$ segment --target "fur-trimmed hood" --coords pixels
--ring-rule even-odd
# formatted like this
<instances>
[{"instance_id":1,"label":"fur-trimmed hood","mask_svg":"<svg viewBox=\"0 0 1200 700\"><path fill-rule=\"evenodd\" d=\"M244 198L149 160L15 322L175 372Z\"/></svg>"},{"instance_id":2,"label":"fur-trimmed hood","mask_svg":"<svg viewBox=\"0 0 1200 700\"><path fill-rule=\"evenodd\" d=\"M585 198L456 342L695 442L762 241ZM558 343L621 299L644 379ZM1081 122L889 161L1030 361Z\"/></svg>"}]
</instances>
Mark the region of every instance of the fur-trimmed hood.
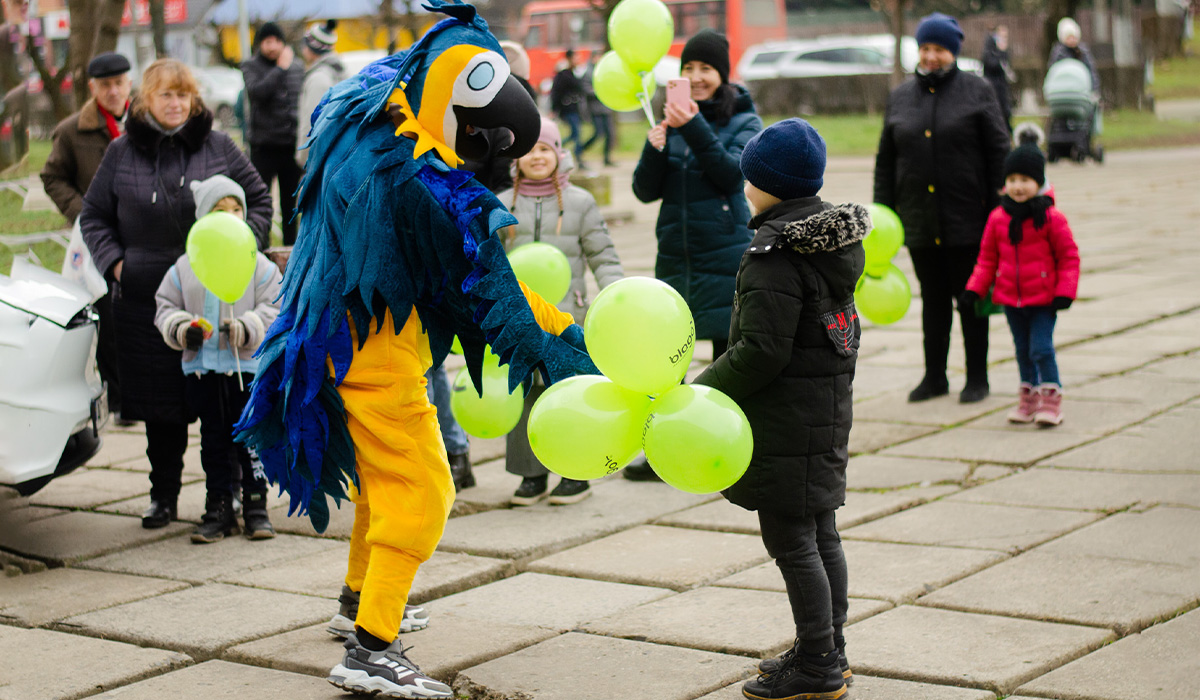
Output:
<instances>
[{"instance_id":1,"label":"fur-trimmed hood","mask_svg":"<svg viewBox=\"0 0 1200 700\"><path fill-rule=\"evenodd\" d=\"M777 246L789 248L803 254L835 251L859 242L866 236L872 226L868 210L863 205L852 203L834 205L824 202L818 196L785 201L760 213L749 222L749 227L759 229L749 249L754 252L757 247Z\"/></svg>"},{"instance_id":2,"label":"fur-trimmed hood","mask_svg":"<svg viewBox=\"0 0 1200 700\"><path fill-rule=\"evenodd\" d=\"M150 123L147 116L141 117L131 113L126 121L126 135L137 149L156 155L162 141L170 137ZM201 111L189 119L175 135L185 146L189 152L198 152L213 129L213 113L206 107L202 107Z\"/></svg>"}]
</instances>

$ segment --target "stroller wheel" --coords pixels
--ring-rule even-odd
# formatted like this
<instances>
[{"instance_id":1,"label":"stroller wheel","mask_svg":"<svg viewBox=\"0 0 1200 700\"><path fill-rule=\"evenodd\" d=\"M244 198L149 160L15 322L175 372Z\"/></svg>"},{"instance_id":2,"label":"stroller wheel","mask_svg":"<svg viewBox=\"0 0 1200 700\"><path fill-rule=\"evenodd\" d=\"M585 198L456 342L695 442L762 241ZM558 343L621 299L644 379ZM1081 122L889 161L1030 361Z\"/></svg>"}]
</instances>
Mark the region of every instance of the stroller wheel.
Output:
<instances>
[{"instance_id":1,"label":"stroller wheel","mask_svg":"<svg viewBox=\"0 0 1200 700\"><path fill-rule=\"evenodd\" d=\"M1059 159L1059 155L1057 149L1053 147L1049 147L1047 154L1047 161L1050 163L1054 163Z\"/></svg>"},{"instance_id":2,"label":"stroller wheel","mask_svg":"<svg viewBox=\"0 0 1200 700\"><path fill-rule=\"evenodd\" d=\"M1103 146L1097 146L1094 152L1094 158L1098 164L1103 164L1104 160L1104 150Z\"/></svg>"},{"instance_id":3,"label":"stroller wheel","mask_svg":"<svg viewBox=\"0 0 1200 700\"><path fill-rule=\"evenodd\" d=\"M1074 161L1081 164L1085 162L1087 157L1087 153L1086 150L1076 147L1072 147L1071 156Z\"/></svg>"}]
</instances>

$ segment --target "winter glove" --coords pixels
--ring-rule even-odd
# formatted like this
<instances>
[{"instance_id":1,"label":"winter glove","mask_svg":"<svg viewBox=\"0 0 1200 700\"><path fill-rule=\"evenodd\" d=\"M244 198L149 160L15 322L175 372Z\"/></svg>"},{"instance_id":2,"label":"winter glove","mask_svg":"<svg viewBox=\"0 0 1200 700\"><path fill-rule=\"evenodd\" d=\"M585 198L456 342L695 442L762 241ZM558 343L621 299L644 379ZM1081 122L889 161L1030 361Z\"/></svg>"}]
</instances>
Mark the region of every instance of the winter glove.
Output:
<instances>
[{"instance_id":1,"label":"winter glove","mask_svg":"<svg viewBox=\"0 0 1200 700\"><path fill-rule=\"evenodd\" d=\"M223 330L227 331L228 343L231 348L239 349L245 346L248 338L248 334L244 323L239 320L233 320L223 325Z\"/></svg>"},{"instance_id":2,"label":"winter glove","mask_svg":"<svg viewBox=\"0 0 1200 700\"><path fill-rule=\"evenodd\" d=\"M179 332L180 345L189 350L194 351L199 350L204 341L204 329L194 323L185 325L181 325Z\"/></svg>"},{"instance_id":3,"label":"winter glove","mask_svg":"<svg viewBox=\"0 0 1200 700\"><path fill-rule=\"evenodd\" d=\"M960 309L971 308L982 298L979 294L971 290L965 290L958 298Z\"/></svg>"},{"instance_id":4,"label":"winter glove","mask_svg":"<svg viewBox=\"0 0 1200 700\"><path fill-rule=\"evenodd\" d=\"M1071 298L1060 296L1055 296L1050 305L1052 309L1059 310L1066 310L1072 305L1073 301Z\"/></svg>"}]
</instances>

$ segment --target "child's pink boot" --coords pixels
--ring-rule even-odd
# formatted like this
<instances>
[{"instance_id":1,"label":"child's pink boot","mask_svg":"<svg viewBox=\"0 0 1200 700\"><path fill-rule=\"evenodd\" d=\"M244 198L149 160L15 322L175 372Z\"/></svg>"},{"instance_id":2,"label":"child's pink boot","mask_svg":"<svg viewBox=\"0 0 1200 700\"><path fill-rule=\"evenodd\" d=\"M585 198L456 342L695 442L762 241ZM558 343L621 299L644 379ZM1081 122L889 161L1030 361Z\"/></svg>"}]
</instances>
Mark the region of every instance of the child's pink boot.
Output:
<instances>
[{"instance_id":1,"label":"child's pink boot","mask_svg":"<svg viewBox=\"0 0 1200 700\"><path fill-rule=\"evenodd\" d=\"M1063 393L1060 386L1052 384L1045 384L1038 387L1040 403L1035 416L1036 423L1040 426L1058 426L1062 421L1062 414L1061 405Z\"/></svg>"},{"instance_id":2,"label":"child's pink boot","mask_svg":"<svg viewBox=\"0 0 1200 700\"><path fill-rule=\"evenodd\" d=\"M1034 422L1040 403L1040 394L1031 384L1021 383L1018 394L1019 398L1019 405L1007 414L1007 420L1012 423L1027 424Z\"/></svg>"}]
</instances>

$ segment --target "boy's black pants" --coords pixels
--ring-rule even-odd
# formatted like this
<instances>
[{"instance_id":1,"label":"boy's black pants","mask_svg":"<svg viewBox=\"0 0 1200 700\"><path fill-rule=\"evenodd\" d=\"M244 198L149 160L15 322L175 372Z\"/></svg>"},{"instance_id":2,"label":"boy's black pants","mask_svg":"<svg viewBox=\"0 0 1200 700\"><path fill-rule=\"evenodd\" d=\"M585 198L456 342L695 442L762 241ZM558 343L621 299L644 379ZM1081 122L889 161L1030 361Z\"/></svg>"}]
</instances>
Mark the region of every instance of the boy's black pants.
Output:
<instances>
[{"instance_id":1,"label":"boy's black pants","mask_svg":"<svg viewBox=\"0 0 1200 700\"><path fill-rule=\"evenodd\" d=\"M295 160L296 145L250 145L250 160L269 190L273 179L278 178L283 245L288 246L294 245L296 239L298 223L293 217L296 201L296 193L304 171Z\"/></svg>"},{"instance_id":2,"label":"boy's black pants","mask_svg":"<svg viewBox=\"0 0 1200 700\"><path fill-rule=\"evenodd\" d=\"M774 558L784 580L796 628L796 637L803 653L822 654L845 646L842 630L847 620L848 602L848 579L846 562L836 527L835 511L827 511L802 517L760 510L758 514L763 542L770 556Z\"/></svg>"},{"instance_id":3,"label":"boy's black pants","mask_svg":"<svg viewBox=\"0 0 1200 700\"><path fill-rule=\"evenodd\" d=\"M909 250L922 297L922 319L926 376L938 380L945 376L952 328L954 306L958 297L962 294L974 268L979 251L979 246L957 246L953 247L918 248ZM977 317L972 307L958 309L963 335L968 381L987 381L988 319Z\"/></svg>"},{"instance_id":4,"label":"boy's black pants","mask_svg":"<svg viewBox=\"0 0 1200 700\"><path fill-rule=\"evenodd\" d=\"M206 488L209 495L233 492L235 483L240 479L243 494L266 491L268 485L262 473L256 475L247 448L233 442L233 428L249 398L249 390L253 375L242 373L243 389L240 390L237 376L209 372L198 375L193 373L187 376L186 393L189 402L201 420L201 461L206 477Z\"/></svg>"}]
</instances>

